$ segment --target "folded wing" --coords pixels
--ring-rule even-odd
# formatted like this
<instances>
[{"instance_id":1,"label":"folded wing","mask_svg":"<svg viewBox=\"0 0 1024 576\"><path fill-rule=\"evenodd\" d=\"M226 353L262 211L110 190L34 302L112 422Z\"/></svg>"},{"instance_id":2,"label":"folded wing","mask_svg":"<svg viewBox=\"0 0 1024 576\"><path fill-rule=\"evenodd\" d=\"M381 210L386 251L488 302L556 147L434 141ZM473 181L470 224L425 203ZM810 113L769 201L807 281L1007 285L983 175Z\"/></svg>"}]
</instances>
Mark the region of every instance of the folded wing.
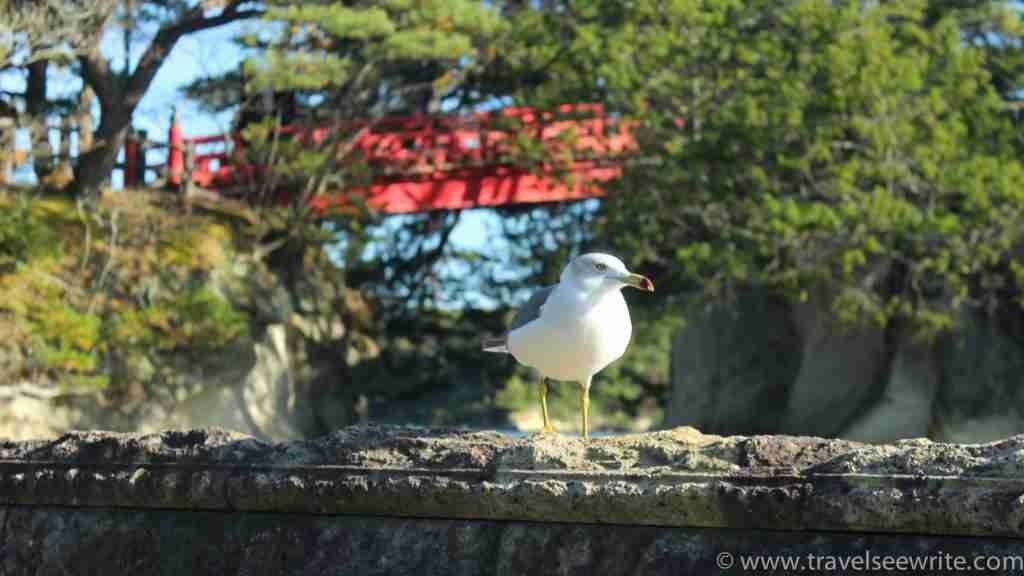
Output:
<instances>
[{"instance_id":1,"label":"folded wing","mask_svg":"<svg viewBox=\"0 0 1024 576\"><path fill-rule=\"evenodd\" d=\"M542 308L556 284L538 289L523 306L518 310L509 327L510 332L540 317ZM483 350L487 352L504 353L509 353L507 346L507 333L498 337L488 337L483 339Z\"/></svg>"}]
</instances>

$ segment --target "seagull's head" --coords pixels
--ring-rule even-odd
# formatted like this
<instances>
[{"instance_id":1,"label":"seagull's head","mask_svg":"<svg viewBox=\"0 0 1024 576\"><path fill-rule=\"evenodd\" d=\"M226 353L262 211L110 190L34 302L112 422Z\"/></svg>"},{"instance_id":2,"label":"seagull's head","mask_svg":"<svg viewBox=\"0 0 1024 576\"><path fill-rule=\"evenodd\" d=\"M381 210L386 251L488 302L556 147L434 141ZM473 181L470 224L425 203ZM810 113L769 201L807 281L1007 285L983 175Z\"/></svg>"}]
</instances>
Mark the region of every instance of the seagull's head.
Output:
<instances>
[{"instance_id":1,"label":"seagull's head","mask_svg":"<svg viewBox=\"0 0 1024 576\"><path fill-rule=\"evenodd\" d=\"M562 281L571 281L587 291L603 289L619 289L623 287L630 286L641 290L653 292L654 288L653 282L645 276L629 272L623 262L615 256L603 253L587 253L574 258L566 267L562 274Z\"/></svg>"}]
</instances>

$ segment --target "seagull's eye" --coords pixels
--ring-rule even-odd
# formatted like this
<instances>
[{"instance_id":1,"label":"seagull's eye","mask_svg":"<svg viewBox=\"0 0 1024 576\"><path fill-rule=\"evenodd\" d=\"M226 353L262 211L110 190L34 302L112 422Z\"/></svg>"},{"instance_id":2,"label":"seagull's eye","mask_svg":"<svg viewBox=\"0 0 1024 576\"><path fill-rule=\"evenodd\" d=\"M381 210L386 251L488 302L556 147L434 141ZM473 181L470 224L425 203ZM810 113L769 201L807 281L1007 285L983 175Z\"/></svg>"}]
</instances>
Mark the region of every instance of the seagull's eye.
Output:
<instances>
[{"instance_id":1,"label":"seagull's eye","mask_svg":"<svg viewBox=\"0 0 1024 576\"><path fill-rule=\"evenodd\" d=\"M602 272L606 271L608 268L606 264L600 263L595 263L594 267L597 271Z\"/></svg>"}]
</instances>

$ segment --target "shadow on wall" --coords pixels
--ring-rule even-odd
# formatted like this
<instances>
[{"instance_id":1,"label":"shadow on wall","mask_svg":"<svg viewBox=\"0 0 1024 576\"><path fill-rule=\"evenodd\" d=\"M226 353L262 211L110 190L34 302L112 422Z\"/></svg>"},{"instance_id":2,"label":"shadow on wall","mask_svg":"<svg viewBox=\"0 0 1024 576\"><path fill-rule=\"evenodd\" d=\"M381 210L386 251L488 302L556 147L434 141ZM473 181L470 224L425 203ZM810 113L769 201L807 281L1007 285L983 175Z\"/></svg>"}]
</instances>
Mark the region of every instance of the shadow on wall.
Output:
<instances>
[{"instance_id":1,"label":"shadow on wall","mask_svg":"<svg viewBox=\"0 0 1024 576\"><path fill-rule=\"evenodd\" d=\"M987 442L1024 432L1024 342L1006 316L988 316L982 311L964 310L959 317L959 332L940 337L930 344L917 342L908 334L868 326L840 334L828 323L828 295L817 292L806 302L792 306L763 292L749 291L740 295L734 309L715 309L688 319L688 325L673 338L671 369L672 398L665 417L665 426L689 425L711 434L795 434L878 442L921 437L960 443Z\"/></svg>"}]
</instances>

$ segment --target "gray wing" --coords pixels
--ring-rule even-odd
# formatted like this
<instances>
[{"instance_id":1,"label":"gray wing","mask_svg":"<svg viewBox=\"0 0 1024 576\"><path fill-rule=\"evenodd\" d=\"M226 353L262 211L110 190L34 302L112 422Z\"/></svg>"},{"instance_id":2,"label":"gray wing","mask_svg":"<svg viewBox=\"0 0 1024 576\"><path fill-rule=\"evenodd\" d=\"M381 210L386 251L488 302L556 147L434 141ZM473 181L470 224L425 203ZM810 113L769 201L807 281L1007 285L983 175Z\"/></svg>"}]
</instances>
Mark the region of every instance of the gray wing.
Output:
<instances>
[{"instance_id":1,"label":"gray wing","mask_svg":"<svg viewBox=\"0 0 1024 576\"><path fill-rule=\"evenodd\" d=\"M540 317L541 308L544 304L556 285L551 285L537 290L523 306L518 310L509 327L509 331L514 330Z\"/></svg>"},{"instance_id":2,"label":"gray wing","mask_svg":"<svg viewBox=\"0 0 1024 576\"><path fill-rule=\"evenodd\" d=\"M552 285L540 289L533 293L527 302L518 310L509 327L509 331L514 330L540 317L541 309L549 295L556 286ZM506 334L499 337L491 337L483 339L483 350L489 352L504 353L508 353L507 344L507 331Z\"/></svg>"}]
</instances>

